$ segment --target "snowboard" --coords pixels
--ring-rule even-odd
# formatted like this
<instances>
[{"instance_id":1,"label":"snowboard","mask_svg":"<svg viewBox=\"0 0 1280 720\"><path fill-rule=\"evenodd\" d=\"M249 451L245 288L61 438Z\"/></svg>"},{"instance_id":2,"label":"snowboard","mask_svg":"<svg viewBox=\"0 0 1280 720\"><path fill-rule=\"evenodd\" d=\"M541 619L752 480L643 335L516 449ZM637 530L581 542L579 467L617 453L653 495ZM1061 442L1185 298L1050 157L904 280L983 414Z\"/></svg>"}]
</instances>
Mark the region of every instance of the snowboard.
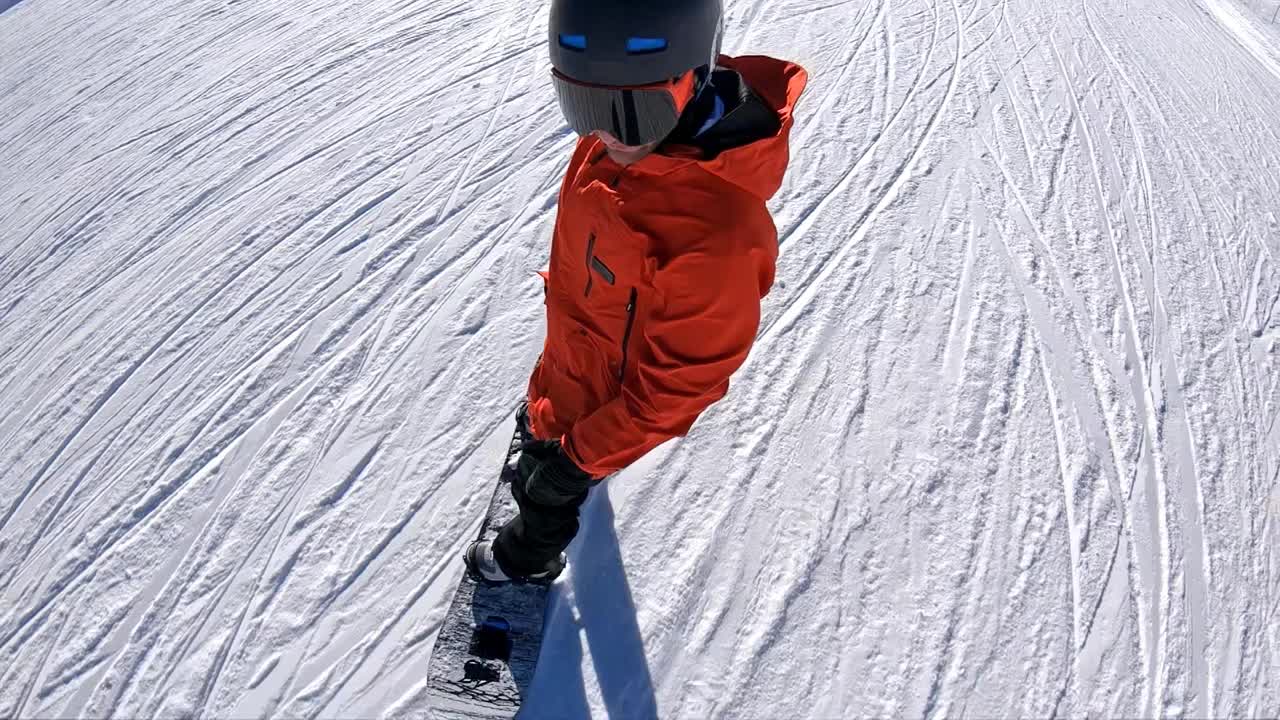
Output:
<instances>
[{"instance_id":1,"label":"snowboard","mask_svg":"<svg viewBox=\"0 0 1280 720\"><path fill-rule=\"evenodd\" d=\"M428 666L428 694L432 718L465 719L513 718L518 712L532 679L541 647L544 614L549 589L546 585L510 583L494 585L475 580L468 572L464 572L439 632ZM520 434L518 429L510 445L479 533L480 540L492 540L506 523L517 515L518 508L511 492L511 483L516 477L515 463L520 445Z\"/></svg>"}]
</instances>

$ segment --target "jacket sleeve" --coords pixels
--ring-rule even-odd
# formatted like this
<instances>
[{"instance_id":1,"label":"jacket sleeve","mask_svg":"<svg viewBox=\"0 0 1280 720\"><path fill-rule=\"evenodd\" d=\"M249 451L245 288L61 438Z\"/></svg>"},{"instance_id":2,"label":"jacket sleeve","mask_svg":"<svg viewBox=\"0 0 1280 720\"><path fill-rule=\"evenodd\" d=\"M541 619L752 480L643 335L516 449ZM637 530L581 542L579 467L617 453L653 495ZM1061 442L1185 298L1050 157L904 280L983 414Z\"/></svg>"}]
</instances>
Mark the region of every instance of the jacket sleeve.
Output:
<instances>
[{"instance_id":1,"label":"jacket sleeve","mask_svg":"<svg viewBox=\"0 0 1280 720\"><path fill-rule=\"evenodd\" d=\"M561 440L566 453L581 469L598 478L626 467L662 442L686 434L702 411L727 393L730 376L744 363L753 344L760 320L760 302L773 280L775 255L755 247L727 257L696 252L679 256L657 272L653 280L658 299L652 309L638 308L645 313L642 335L631 337L627 356L634 369L628 373L619 396L578 421Z\"/></svg>"}]
</instances>

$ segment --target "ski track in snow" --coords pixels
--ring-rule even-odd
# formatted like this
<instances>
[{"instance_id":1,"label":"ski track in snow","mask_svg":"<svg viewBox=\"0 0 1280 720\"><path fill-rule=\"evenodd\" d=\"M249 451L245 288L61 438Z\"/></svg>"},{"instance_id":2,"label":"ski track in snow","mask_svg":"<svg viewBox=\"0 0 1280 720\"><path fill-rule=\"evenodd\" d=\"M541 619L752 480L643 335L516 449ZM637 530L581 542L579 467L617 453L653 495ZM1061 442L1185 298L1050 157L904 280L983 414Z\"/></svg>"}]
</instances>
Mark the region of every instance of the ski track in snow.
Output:
<instances>
[{"instance_id":1,"label":"ski track in snow","mask_svg":"<svg viewBox=\"0 0 1280 720\"><path fill-rule=\"evenodd\" d=\"M763 52L800 61L813 75L797 114L791 171L774 202L782 253L756 348L727 399L703 416L688 439L664 446L596 492L549 612L545 649L527 717L1273 716L1280 712L1280 270L1280 30L1231 0L1050 3L1046 0L735 0L728 4L728 52ZM542 343L540 287L561 173L573 142L552 100L544 47L546 3L373 2L332 4L23 0L0 8L0 717L422 715L424 665L509 434L509 415Z\"/></svg>"}]
</instances>

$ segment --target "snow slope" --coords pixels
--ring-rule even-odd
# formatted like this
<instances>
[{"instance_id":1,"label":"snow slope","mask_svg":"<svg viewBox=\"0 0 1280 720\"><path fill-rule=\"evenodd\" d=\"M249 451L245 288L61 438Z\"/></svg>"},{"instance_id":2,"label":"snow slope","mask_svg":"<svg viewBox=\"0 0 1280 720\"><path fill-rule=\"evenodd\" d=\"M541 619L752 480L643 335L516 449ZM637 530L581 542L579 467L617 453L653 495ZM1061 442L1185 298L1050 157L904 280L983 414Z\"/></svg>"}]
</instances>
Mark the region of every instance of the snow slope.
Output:
<instances>
[{"instance_id":1,"label":"snow slope","mask_svg":"<svg viewBox=\"0 0 1280 720\"><path fill-rule=\"evenodd\" d=\"M687 440L665 445L593 496L552 610L528 717L1280 716L1280 41L1280 28L1234 0L732 0L727 49L787 56L811 69L787 181L774 203L782 256L756 349L727 398L703 417ZM540 286L559 180L573 141L552 101L544 43L546 3L428 1L0 0L0 717L343 717L422 714L422 670L509 433L509 415L542 341Z\"/></svg>"}]
</instances>

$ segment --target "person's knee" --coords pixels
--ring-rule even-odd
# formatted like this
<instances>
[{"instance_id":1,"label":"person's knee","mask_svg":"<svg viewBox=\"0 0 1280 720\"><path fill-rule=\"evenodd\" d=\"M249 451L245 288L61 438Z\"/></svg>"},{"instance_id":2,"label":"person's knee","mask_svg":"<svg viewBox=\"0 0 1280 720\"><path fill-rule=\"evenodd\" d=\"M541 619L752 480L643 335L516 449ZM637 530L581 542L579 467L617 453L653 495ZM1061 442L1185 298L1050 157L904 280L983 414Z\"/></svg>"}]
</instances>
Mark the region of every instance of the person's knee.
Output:
<instances>
[{"instance_id":1,"label":"person's knee","mask_svg":"<svg viewBox=\"0 0 1280 720\"><path fill-rule=\"evenodd\" d=\"M535 504L550 507L581 504L593 482L592 478L576 468L565 467L553 458L549 459L534 452L525 451L519 458L517 468L523 495Z\"/></svg>"}]
</instances>

